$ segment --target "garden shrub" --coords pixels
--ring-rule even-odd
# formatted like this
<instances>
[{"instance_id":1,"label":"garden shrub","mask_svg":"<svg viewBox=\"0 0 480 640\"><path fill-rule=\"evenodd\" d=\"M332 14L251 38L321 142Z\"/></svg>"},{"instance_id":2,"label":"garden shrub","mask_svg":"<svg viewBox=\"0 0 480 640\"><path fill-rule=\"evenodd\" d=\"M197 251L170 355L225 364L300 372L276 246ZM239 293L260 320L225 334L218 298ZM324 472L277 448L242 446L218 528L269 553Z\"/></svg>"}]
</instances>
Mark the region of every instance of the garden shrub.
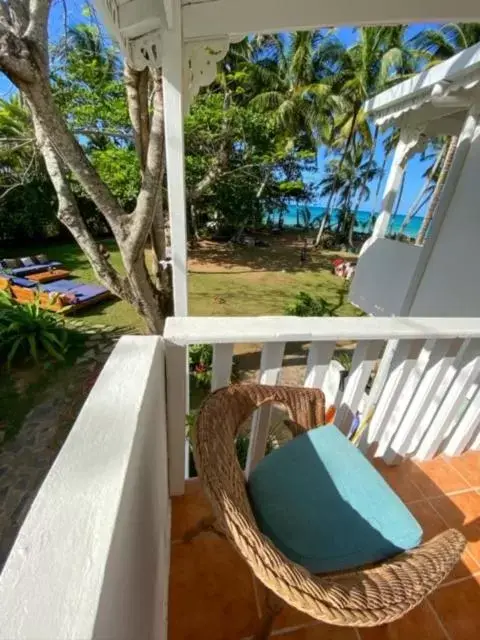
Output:
<instances>
[{"instance_id":1,"label":"garden shrub","mask_svg":"<svg viewBox=\"0 0 480 640\"><path fill-rule=\"evenodd\" d=\"M30 304L18 304L6 291L0 291L0 362L5 363L9 366L15 361L19 362L47 360L63 361L70 344L69 333L65 328L63 320L52 313L40 308L38 301Z\"/></svg>"}]
</instances>

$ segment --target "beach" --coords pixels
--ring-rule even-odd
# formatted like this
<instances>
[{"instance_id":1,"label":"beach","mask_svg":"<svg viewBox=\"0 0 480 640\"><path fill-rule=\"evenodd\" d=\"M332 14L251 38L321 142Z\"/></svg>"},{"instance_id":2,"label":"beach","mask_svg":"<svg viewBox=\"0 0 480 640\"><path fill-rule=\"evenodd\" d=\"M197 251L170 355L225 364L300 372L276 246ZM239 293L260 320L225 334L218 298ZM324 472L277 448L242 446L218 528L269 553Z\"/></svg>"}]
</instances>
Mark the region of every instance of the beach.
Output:
<instances>
[{"instance_id":1,"label":"beach","mask_svg":"<svg viewBox=\"0 0 480 640\"><path fill-rule=\"evenodd\" d=\"M310 213L310 221L313 221L324 214L325 207L318 205L293 205L288 205L287 211L284 215L284 224L289 227L297 225L297 212L298 210L301 226L303 223L303 217L301 213L306 207ZM367 211L359 211L356 219L355 231L360 232L371 232L371 212ZM403 232L406 235L410 237L416 237L420 229L423 219L419 216L412 219ZM392 217L392 221L390 226L389 231L396 234L400 229L405 217L404 215L397 215ZM332 221L338 220L338 210L334 210L332 217Z\"/></svg>"}]
</instances>

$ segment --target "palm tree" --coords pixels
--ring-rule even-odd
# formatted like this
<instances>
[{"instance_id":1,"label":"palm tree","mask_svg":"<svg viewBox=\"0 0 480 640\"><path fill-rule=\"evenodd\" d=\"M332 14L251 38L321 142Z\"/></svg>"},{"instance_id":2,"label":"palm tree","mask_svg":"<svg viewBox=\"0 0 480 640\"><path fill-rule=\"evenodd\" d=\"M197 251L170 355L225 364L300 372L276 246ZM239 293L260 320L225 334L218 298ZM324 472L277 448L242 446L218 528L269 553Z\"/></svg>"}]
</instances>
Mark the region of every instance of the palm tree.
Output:
<instances>
[{"instance_id":1,"label":"palm tree","mask_svg":"<svg viewBox=\"0 0 480 640\"><path fill-rule=\"evenodd\" d=\"M28 175L33 173L43 166L41 155L35 142L33 127L29 111L23 104L20 94L15 94L8 100L0 99L0 171L1 181L0 188L20 184L26 179Z\"/></svg>"},{"instance_id":2,"label":"palm tree","mask_svg":"<svg viewBox=\"0 0 480 640\"><path fill-rule=\"evenodd\" d=\"M480 23L450 23L444 25L437 29L425 29L411 39L411 43L418 51L421 56L431 65L437 64L439 61L446 60L464 49L474 45L480 41Z\"/></svg>"},{"instance_id":3,"label":"palm tree","mask_svg":"<svg viewBox=\"0 0 480 640\"><path fill-rule=\"evenodd\" d=\"M344 101L342 97L332 94L330 84L321 81L322 55L325 59L328 37L319 31L303 31L290 34L259 36L253 45L250 65L248 69L247 91L251 97L251 104L263 112L270 113L275 124L283 134L286 146L309 149L316 152L319 143L330 140L333 123L333 109Z\"/></svg>"},{"instance_id":4,"label":"palm tree","mask_svg":"<svg viewBox=\"0 0 480 640\"><path fill-rule=\"evenodd\" d=\"M357 212L361 202L369 197L370 193L368 183L375 178L378 172L377 166L366 157L362 150L352 148L348 155L343 158L337 157L330 160L326 167L325 174L319 184L321 197L337 195L340 214L337 226L337 233L340 239L347 240L351 247ZM352 209L352 201L357 194L357 204Z\"/></svg>"},{"instance_id":5,"label":"palm tree","mask_svg":"<svg viewBox=\"0 0 480 640\"><path fill-rule=\"evenodd\" d=\"M378 128L374 131L373 136L363 110L363 103L368 98L415 71L417 64L417 54L406 44L404 36L406 27L399 26L395 27L363 27L358 30L359 40L347 48L337 46L338 62L330 79L333 91L342 94L346 108L342 111L338 110L335 115L334 138L334 145L343 149L340 164L345 161L351 147L360 144L370 149L369 162L373 162L378 136ZM317 246L320 242L323 230L321 226L314 244ZM328 216L334 196L332 192L326 208Z\"/></svg>"},{"instance_id":6,"label":"palm tree","mask_svg":"<svg viewBox=\"0 0 480 640\"><path fill-rule=\"evenodd\" d=\"M424 241L432 219L438 205L443 187L445 183L452 164L458 142L458 136L452 136L447 149L444 162L430 202L428 210L425 216L420 230L417 236L415 244L418 245L422 245Z\"/></svg>"}]
</instances>

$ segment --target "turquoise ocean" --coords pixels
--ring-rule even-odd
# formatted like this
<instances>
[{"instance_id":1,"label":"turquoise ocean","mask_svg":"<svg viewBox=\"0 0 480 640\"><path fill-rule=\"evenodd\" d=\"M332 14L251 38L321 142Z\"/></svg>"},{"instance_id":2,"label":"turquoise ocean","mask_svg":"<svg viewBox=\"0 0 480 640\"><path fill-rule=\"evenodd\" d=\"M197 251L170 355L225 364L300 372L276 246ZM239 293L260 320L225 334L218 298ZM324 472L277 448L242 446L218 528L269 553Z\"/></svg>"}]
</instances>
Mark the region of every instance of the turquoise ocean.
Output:
<instances>
[{"instance_id":1,"label":"turquoise ocean","mask_svg":"<svg viewBox=\"0 0 480 640\"><path fill-rule=\"evenodd\" d=\"M359 232L369 232L371 229L370 219L371 215L369 211L359 211L357 215L355 230ZM289 205L287 211L284 215L284 222L285 226L295 226L297 223L297 211L305 210L305 205L300 205L298 208L297 205ZM419 232L423 219L420 217L414 217L407 226L404 231L405 235L415 237ZM317 205L306 205L306 207L310 212L310 221L323 215L325 211L325 207ZM398 232L404 219L404 215L398 215L393 217L390 226L389 231L393 233ZM335 210L332 216L332 223L337 217L337 213ZM303 224L303 218L300 214L300 224Z\"/></svg>"}]
</instances>

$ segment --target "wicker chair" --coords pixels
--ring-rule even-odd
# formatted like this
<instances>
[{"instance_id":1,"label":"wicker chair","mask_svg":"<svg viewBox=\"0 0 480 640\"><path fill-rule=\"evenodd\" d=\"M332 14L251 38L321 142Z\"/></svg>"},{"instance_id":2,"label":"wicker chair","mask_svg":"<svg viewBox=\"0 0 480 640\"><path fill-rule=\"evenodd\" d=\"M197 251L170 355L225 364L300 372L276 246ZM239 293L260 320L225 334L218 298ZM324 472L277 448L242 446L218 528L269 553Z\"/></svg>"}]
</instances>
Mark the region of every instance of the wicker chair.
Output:
<instances>
[{"instance_id":1,"label":"wicker chair","mask_svg":"<svg viewBox=\"0 0 480 640\"><path fill-rule=\"evenodd\" d=\"M416 606L443 581L460 558L465 546L465 539L457 530L448 530L412 551L397 556L378 565L353 572L314 576L304 568L287 559L259 530L250 507L244 474L237 459L234 441L240 427L255 409L265 403L281 404L288 411L291 421L286 421L294 436L324 422L325 407L323 392L314 389L247 384L230 386L215 392L206 399L199 413L195 430L194 457L203 487L212 505L215 522L202 522L190 538L206 528L213 529L224 535L248 564L255 575L267 588L271 605L267 611L256 638L268 638L274 616L279 610L278 602L287 603L320 621L335 625L367 627L387 623L398 619Z\"/></svg>"}]
</instances>

